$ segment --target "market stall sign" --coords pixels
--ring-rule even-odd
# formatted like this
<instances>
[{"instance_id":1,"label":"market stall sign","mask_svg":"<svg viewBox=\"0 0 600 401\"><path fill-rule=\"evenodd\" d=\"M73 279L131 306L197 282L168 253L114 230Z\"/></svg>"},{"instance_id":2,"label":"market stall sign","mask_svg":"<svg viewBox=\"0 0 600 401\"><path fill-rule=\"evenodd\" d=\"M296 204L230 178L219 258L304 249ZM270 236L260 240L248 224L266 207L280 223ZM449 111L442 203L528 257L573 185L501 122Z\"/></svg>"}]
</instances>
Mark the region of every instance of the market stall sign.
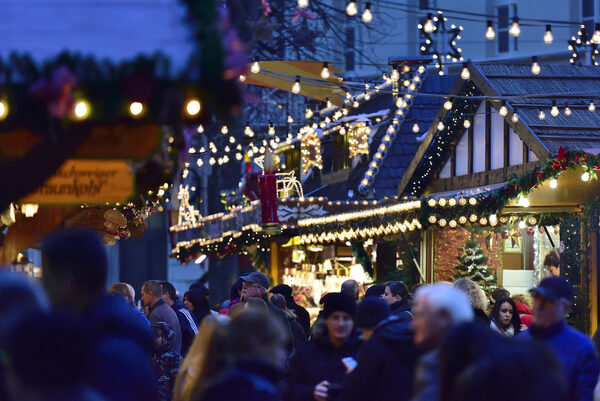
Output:
<instances>
[{"instance_id":1,"label":"market stall sign","mask_svg":"<svg viewBox=\"0 0 600 401\"><path fill-rule=\"evenodd\" d=\"M51 204L89 204L110 202L114 203L126 201L134 192L134 177L129 163L123 160L74 160L67 161L47 180L33 192L20 201L24 203Z\"/></svg>"}]
</instances>

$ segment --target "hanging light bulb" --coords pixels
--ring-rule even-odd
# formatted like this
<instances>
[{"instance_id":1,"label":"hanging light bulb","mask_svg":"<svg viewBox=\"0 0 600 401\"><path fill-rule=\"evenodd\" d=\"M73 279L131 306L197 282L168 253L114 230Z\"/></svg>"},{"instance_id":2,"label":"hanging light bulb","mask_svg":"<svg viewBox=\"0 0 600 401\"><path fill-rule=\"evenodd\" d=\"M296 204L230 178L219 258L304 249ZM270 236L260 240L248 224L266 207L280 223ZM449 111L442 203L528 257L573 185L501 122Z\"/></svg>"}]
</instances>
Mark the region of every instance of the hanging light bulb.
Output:
<instances>
[{"instance_id":1,"label":"hanging light bulb","mask_svg":"<svg viewBox=\"0 0 600 401\"><path fill-rule=\"evenodd\" d=\"M312 110L313 109L307 108L305 113L305 117L308 119L312 118L314 114Z\"/></svg>"},{"instance_id":2,"label":"hanging light bulb","mask_svg":"<svg viewBox=\"0 0 600 401\"><path fill-rule=\"evenodd\" d=\"M428 33L432 33L435 29L435 26L433 25L432 18L432 13L429 13L428 12L426 21L423 27L424 32Z\"/></svg>"},{"instance_id":3,"label":"hanging light bulb","mask_svg":"<svg viewBox=\"0 0 600 401\"><path fill-rule=\"evenodd\" d=\"M505 101L502 101L502 104L499 110L499 114L504 117L508 114L508 110Z\"/></svg>"},{"instance_id":4,"label":"hanging light bulb","mask_svg":"<svg viewBox=\"0 0 600 401\"><path fill-rule=\"evenodd\" d=\"M412 128L413 133L419 133L420 129L418 123L414 123L413 127Z\"/></svg>"},{"instance_id":5,"label":"hanging light bulb","mask_svg":"<svg viewBox=\"0 0 600 401\"><path fill-rule=\"evenodd\" d=\"M323 66L320 74L321 78L325 80L329 78L330 77L330 73L328 67L328 62L323 62Z\"/></svg>"},{"instance_id":6,"label":"hanging light bulb","mask_svg":"<svg viewBox=\"0 0 600 401\"><path fill-rule=\"evenodd\" d=\"M496 35L493 27L493 23L492 20L488 20L487 23L487 28L485 34L485 36L487 40L491 40L495 39Z\"/></svg>"},{"instance_id":7,"label":"hanging light bulb","mask_svg":"<svg viewBox=\"0 0 600 401\"><path fill-rule=\"evenodd\" d=\"M366 2L365 7L365 9L362 15L362 21L366 23L370 23L372 21L373 17L373 16L370 9L371 8L371 4L370 2Z\"/></svg>"},{"instance_id":8,"label":"hanging light bulb","mask_svg":"<svg viewBox=\"0 0 600 401\"><path fill-rule=\"evenodd\" d=\"M584 172L581 176L581 180L585 182L587 182L589 180L590 176L589 172L585 171L587 172Z\"/></svg>"},{"instance_id":9,"label":"hanging light bulb","mask_svg":"<svg viewBox=\"0 0 600 401\"><path fill-rule=\"evenodd\" d=\"M291 115L288 115L287 120L288 124L292 124L294 121Z\"/></svg>"},{"instance_id":10,"label":"hanging light bulb","mask_svg":"<svg viewBox=\"0 0 600 401\"><path fill-rule=\"evenodd\" d=\"M549 183L550 188L554 189L557 188L557 179L551 179Z\"/></svg>"},{"instance_id":11,"label":"hanging light bulb","mask_svg":"<svg viewBox=\"0 0 600 401\"><path fill-rule=\"evenodd\" d=\"M247 120L246 125L244 130L244 134L249 137L253 137L254 135L254 133L250 126L248 121Z\"/></svg>"},{"instance_id":12,"label":"hanging light bulb","mask_svg":"<svg viewBox=\"0 0 600 401\"><path fill-rule=\"evenodd\" d=\"M520 220L518 224L518 226L520 229L524 229L526 226L526 224L524 220Z\"/></svg>"},{"instance_id":13,"label":"hanging light bulb","mask_svg":"<svg viewBox=\"0 0 600 401\"><path fill-rule=\"evenodd\" d=\"M559 115L559 110L556 103L556 100L553 100L552 103L552 105L550 113L553 117L555 117Z\"/></svg>"},{"instance_id":14,"label":"hanging light bulb","mask_svg":"<svg viewBox=\"0 0 600 401\"><path fill-rule=\"evenodd\" d=\"M352 16L356 15L358 11L357 9L356 2L352 0L350 0L347 5L345 10L348 16Z\"/></svg>"},{"instance_id":15,"label":"hanging light bulb","mask_svg":"<svg viewBox=\"0 0 600 401\"><path fill-rule=\"evenodd\" d=\"M77 119L82 120L86 118L89 114L90 113L90 109L89 105L86 101L82 100L76 103L73 109L74 114Z\"/></svg>"},{"instance_id":16,"label":"hanging light bulb","mask_svg":"<svg viewBox=\"0 0 600 401\"><path fill-rule=\"evenodd\" d=\"M268 130L268 135L272 136L275 135L275 130L274 125L272 121L269 121Z\"/></svg>"},{"instance_id":17,"label":"hanging light bulb","mask_svg":"<svg viewBox=\"0 0 600 401\"><path fill-rule=\"evenodd\" d=\"M392 71L391 76L390 74L390 79L395 82L399 80L398 66L394 65Z\"/></svg>"},{"instance_id":18,"label":"hanging light bulb","mask_svg":"<svg viewBox=\"0 0 600 401\"><path fill-rule=\"evenodd\" d=\"M517 123L519 121L519 117L517 113L516 112L512 115L511 120L513 123Z\"/></svg>"},{"instance_id":19,"label":"hanging light bulb","mask_svg":"<svg viewBox=\"0 0 600 401\"><path fill-rule=\"evenodd\" d=\"M224 135L228 134L229 130L228 132L228 127L225 125L223 125L220 132Z\"/></svg>"},{"instance_id":20,"label":"hanging light bulb","mask_svg":"<svg viewBox=\"0 0 600 401\"><path fill-rule=\"evenodd\" d=\"M443 105L444 109L448 111L452 109L452 101L449 99L445 101Z\"/></svg>"},{"instance_id":21,"label":"hanging light bulb","mask_svg":"<svg viewBox=\"0 0 600 401\"><path fill-rule=\"evenodd\" d=\"M538 75L539 74L541 70L540 66L538 62L538 58L537 56L533 56L532 58L532 62L531 71L534 75Z\"/></svg>"},{"instance_id":22,"label":"hanging light bulb","mask_svg":"<svg viewBox=\"0 0 600 401\"><path fill-rule=\"evenodd\" d=\"M2 120L7 117L8 111L8 106L6 102L2 100L0 100L0 120Z\"/></svg>"},{"instance_id":23,"label":"hanging light bulb","mask_svg":"<svg viewBox=\"0 0 600 401\"><path fill-rule=\"evenodd\" d=\"M298 3L298 7L303 9L307 8L309 4L308 0L298 0L297 5Z\"/></svg>"},{"instance_id":24,"label":"hanging light bulb","mask_svg":"<svg viewBox=\"0 0 600 401\"><path fill-rule=\"evenodd\" d=\"M553 36L550 23L546 25L546 30L545 34L543 38L545 44L549 44L553 43Z\"/></svg>"},{"instance_id":25,"label":"hanging light bulb","mask_svg":"<svg viewBox=\"0 0 600 401\"><path fill-rule=\"evenodd\" d=\"M544 111L540 109L539 112L538 117L540 120L544 120L546 116Z\"/></svg>"},{"instance_id":26,"label":"hanging light bulb","mask_svg":"<svg viewBox=\"0 0 600 401\"><path fill-rule=\"evenodd\" d=\"M572 114L572 112L568 105L568 103L565 103L565 107L564 112L565 116L571 116Z\"/></svg>"},{"instance_id":27,"label":"hanging light bulb","mask_svg":"<svg viewBox=\"0 0 600 401\"><path fill-rule=\"evenodd\" d=\"M596 44L600 44L600 23L596 23L594 33L592 37L592 42Z\"/></svg>"},{"instance_id":28,"label":"hanging light bulb","mask_svg":"<svg viewBox=\"0 0 600 401\"><path fill-rule=\"evenodd\" d=\"M463 80L468 80L470 77L470 73L468 69L467 64L465 61L463 64L463 67L460 75Z\"/></svg>"},{"instance_id":29,"label":"hanging light bulb","mask_svg":"<svg viewBox=\"0 0 600 401\"><path fill-rule=\"evenodd\" d=\"M438 131L440 131L444 130L445 127L442 121L440 121L439 123L438 121L437 127Z\"/></svg>"},{"instance_id":30,"label":"hanging light bulb","mask_svg":"<svg viewBox=\"0 0 600 401\"><path fill-rule=\"evenodd\" d=\"M467 119L466 118L463 122L463 127L467 129L471 127L471 122Z\"/></svg>"},{"instance_id":31,"label":"hanging light bulb","mask_svg":"<svg viewBox=\"0 0 600 401\"><path fill-rule=\"evenodd\" d=\"M592 100L589 105L588 109L590 112L594 112L596 109L596 107L594 101Z\"/></svg>"},{"instance_id":32,"label":"hanging light bulb","mask_svg":"<svg viewBox=\"0 0 600 401\"><path fill-rule=\"evenodd\" d=\"M254 61L251 65L250 71L255 74L259 73L260 71L259 57L257 56L254 57Z\"/></svg>"},{"instance_id":33,"label":"hanging light bulb","mask_svg":"<svg viewBox=\"0 0 600 401\"><path fill-rule=\"evenodd\" d=\"M197 128L197 132L200 134L204 133L204 128L202 124L199 124Z\"/></svg>"},{"instance_id":34,"label":"hanging light bulb","mask_svg":"<svg viewBox=\"0 0 600 401\"><path fill-rule=\"evenodd\" d=\"M516 15L514 18L513 16L513 21L509 30L509 34L514 37L518 37L519 36L521 31L520 28L519 23L519 19Z\"/></svg>"},{"instance_id":35,"label":"hanging light bulb","mask_svg":"<svg viewBox=\"0 0 600 401\"><path fill-rule=\"evenodd\" d=\"M296 76L296 79L291 89L292 93L296 94L300 93L301 89L300 82L300 77L298 76Z\"/></svg>"}]
</instances>

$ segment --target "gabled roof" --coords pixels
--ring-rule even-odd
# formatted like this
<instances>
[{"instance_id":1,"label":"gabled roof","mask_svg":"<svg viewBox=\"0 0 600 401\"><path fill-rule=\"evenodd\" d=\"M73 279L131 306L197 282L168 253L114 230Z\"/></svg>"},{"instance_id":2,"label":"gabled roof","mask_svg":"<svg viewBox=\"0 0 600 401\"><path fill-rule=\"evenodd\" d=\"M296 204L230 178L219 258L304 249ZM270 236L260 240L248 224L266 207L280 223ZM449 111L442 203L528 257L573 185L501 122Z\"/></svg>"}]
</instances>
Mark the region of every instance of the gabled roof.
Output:
<instances>
[{"instance_id":1,"label":"gabled roof","mask_svg":"<svg viewBox=\"0 0 600 401\"><path fill-rule=\"evenodd\" d=\"M583 150L593 153L600 153L600 115L587 109L594 96L600 96L600 68L591 66L549 65L542 66L540 74L534 75L531 71L531 65L474 64L469 62L468 67L471 77L467 80L459 80L447 95L454 96L472 92L492 100L492 106L498 110L504 101L511 112L504 118L527 146L542 160L557 152L560 147L570 150ZM437 116L411 162L398 188L398 193L403 194L413 180L416 172L421 170L422 160L440 151L433 148L439 135L436 126L439 121L449 122L445 119L450 113L439 106ZM561 113L554 118L550 113L553 102L555 100ZM564 116L564 109L567 102L572 112L571 116ZM546 119L540 120L538 116L541 109L546 113ZM515 112L519 118L516 124L509 119ZM445 142L443 152L447 152L453 144ZM482 98L474 97L471 103L475 105L481 102ZM433 167L440 169L442 163Z\"/></svg>"}]
</instances>

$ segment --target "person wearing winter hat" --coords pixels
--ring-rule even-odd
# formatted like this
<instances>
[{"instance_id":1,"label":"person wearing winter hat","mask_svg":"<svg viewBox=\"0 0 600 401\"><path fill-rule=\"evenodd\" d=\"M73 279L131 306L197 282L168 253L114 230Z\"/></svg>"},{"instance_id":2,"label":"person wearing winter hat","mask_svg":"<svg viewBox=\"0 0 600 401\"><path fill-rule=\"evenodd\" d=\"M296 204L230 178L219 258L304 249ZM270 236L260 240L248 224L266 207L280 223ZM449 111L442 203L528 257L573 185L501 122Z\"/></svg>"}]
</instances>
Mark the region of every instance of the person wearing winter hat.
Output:
<instances>
[{"instance_id":1,"label":"person wearing winter hat","mask_svg":"<svg viewBox=\"0 0 600 401\"><path fill-rule=\"evenodd\" d=\"M322 331L312 336L311 340L299 347L295 354L291 357L283 388L283 400L288 401L339 401L341 397L341 386L345 378L347 369L342 360L348 357L354 358L360 344L359 336L354 329L354 321L356 309L355 299L345 294L339 293L331 293L322 298L324 306L321 316L324 322Z\"/></svg>"},{"instance_id":2,"label":"person wearing winter hat","mask_svg":"<svg viewBox=\"0 0 600 401\"><path fill-rule=\"evenodd\" d=\"M357 306L356 325L361 332L365 342L361 347L356 360L357 365L347 376L343 385L342 395L344 401L357 401L371 399L381 401L400 401L409 400L412 395L412 381L415 365L420 353L418 349L413 344L413 336L410 326L410 321L392 315L389 305L381 298L370 297L365 299Z\"/></svg>"},{"instance_id":3,"label":"person wearing winter hat","mask_svg":"<svg viewBox=\"0 0 600 401\"><path fill-rule=\"evenodd\" d=\"M366 291L363 298L374 297L380 298L383 294L384 294L386 285L371 285Z\"/></svg>"}]
</instances>

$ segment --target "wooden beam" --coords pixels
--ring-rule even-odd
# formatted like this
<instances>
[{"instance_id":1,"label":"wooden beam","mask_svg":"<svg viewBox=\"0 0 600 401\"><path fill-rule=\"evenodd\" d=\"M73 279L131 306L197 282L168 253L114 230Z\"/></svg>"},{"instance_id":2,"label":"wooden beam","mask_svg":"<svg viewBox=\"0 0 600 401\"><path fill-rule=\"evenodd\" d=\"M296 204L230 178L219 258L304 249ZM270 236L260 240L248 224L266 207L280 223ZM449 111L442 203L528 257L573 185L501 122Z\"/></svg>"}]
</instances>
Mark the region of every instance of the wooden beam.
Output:
<instances>
[{"instance_id":1,"label":"wooden beam","mask_svg":"<svg viewBox=\"0 0 600 401\"><path fill-rule=\"evenodd\" d=\"M485 170L487 171L491 170L491 111L491 106L490 102L485 101L485 106L486 115L485 122Z\"/></svg>"},{"instance_id":2,"label":"wooden beam","mask_svg":"<svg viewBox=\"0 0 600 401\"><path fill-rule=\"evenodd\" d=\"M451 161L451 177L457 176L456 175L456 146L454 146L452 150Z\"/></svg>"},{"instance_id":3,"label":"wooden beam","mask_svg":"<svg viewBox=\"0 0 600 401\"><path fill-rule=\"evenodd\" d=\"M510 164L510 127L506 121L504 121L504 166L505 168L509 166Z\"/></svg>"},{"instance_id":4,"label":"wooden beam","mask_svg":"<svg viewBox=\"0 0 600 401\"><path fill-rule=\"evenodd\" d=\"M468 135L468 174L472 174L473 172L473 160L474 154L473 156L474 148L474 127L475 129L474 122L474 118L472 122L472 123L467 133Z\"/></svg>"},{"instance_id":5,"label":"wooden beam","mask_svg":"<svg viewBox=\"0 0 600 401\"><path fill-rule=\"evenodd\" d=\"M526 143L524 141L523 144L523 164L525 164L529 162L529 149Z\"/></svg>"}]
</instances>

